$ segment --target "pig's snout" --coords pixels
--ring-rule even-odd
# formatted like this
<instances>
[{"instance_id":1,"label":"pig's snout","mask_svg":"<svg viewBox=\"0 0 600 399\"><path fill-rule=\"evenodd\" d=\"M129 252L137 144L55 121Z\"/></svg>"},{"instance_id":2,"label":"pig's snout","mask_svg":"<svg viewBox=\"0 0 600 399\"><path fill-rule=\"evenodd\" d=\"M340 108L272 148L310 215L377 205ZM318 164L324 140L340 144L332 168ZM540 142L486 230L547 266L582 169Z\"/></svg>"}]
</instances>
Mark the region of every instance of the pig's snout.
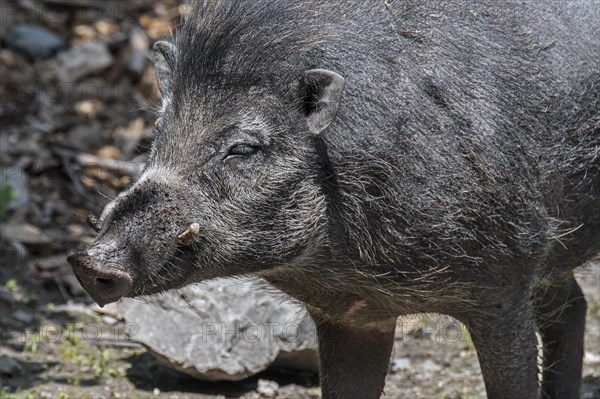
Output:
<instances>
[{"instance_id":1,"label":"pig's snout","mask_svg":"<svg viewBox=\"0 0 600 399\"><path fill-rule=\"evenodd\" d=\"M113 266L98 265L93 262L88 252L81 252L70 256L67 259L78 279L91 298L101 306L118 300L130 292L133 284L133 279L130 274Z\"/></svg>"}]
</instances>

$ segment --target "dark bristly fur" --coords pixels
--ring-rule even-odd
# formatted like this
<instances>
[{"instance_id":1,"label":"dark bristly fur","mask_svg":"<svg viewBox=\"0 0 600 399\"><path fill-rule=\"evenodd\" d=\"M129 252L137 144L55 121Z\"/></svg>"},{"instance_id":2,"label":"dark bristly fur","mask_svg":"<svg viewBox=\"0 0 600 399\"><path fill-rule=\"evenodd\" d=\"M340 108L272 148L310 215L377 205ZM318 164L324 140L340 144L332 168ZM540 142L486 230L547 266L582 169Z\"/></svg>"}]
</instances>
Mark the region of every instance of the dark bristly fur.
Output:
<instances>
[{"instance_id":1,"label":"dark bristly fur","mask_svg":"<svg viewBox=\"0 0 600 399\"><path fill-rule=\"evenodd\" d=\"M152 293L219 276L255 274L305 304L318 325L324 398L378 397L382 390L398 314L439 311L465 322L476 345L489 398L532 398L538 395L535 329L540 331L544 344L543 396L551 398L576 398L580 384L585 302L571 271L600 252L600 6L596 0L540 1L397 0L387 1L230 0L193 2L172 43L159 43L155 48L157 75L164 100L150 160L141 179L104 212L97 241L76 269L111 265L132 275L129 291L105 297L91 281L88 290L103 301ZM178 246L177 237L194 222L201 226L191 245Z\"/></svg>"}]
</instances>

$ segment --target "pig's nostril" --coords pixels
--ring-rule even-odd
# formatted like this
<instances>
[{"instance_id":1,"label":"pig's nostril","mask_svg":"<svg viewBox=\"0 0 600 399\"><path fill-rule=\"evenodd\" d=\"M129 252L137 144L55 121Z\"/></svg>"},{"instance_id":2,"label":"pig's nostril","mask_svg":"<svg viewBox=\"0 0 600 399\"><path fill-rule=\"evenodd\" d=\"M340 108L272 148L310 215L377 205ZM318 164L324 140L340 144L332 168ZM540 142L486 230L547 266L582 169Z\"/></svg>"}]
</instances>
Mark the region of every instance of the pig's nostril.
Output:
<instances>
[{"instance_id":1,"label":"pig's nostril","mask_svg":"<svg viewBox=\"0 0 600 399\"><path fill-rule=\"evenodd\" d=\"M128 274L121 271L104 271L101 275L92 279L90 284L84 285L84 287L93 299L101 306L107 303L116 301L125 295L130 291L132 284L132 277Z\"/></svg>"},{"instance_id":2,"label":"pig's nostril","mask_svg":"<svg viewBox=\"0 0 600 399\"><path fill-rule=\"evenodd\" d=\"M94 263L89 253L82 252L71 256L68 259L79 281L91 297L101 306L107 303L116 301L129 293L133 285L133 275L126 271L110 266L99 266Z\"/></svg>"},{"instance_id":3,"label":"pig's nostril","mask_svg":"<svg viewBox=\"0 0 600 399\"><path fill-rule=\"evenodd\" d=\"M109 287L113 285L114 281L114 280L107 278L96 278L96 282L103 286Z\"/></svg>"}]
</instances>

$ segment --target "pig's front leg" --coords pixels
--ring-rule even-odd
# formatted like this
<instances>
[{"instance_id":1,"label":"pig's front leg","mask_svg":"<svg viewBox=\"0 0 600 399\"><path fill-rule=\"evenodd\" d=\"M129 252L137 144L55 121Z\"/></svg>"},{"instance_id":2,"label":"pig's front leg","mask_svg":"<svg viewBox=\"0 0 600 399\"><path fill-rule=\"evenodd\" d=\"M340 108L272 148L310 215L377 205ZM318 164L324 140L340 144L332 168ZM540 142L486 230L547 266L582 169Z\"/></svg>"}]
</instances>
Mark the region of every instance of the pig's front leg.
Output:
<instances>
[{"instance_id":1,"label":"pig's front leg","mask_svg":"<svg viewBox=\"0 0 600 399\"><path fill-rule=\"evenodd\" d=\"M373 322L360 326L333 321L313 314L313 318L317 327L317 334L319 342L320 366L320 381L323 399L380 398L382 393L388 368L393 344L396 321L396 317L378 322Z\"/></svg>"}]
</instances>

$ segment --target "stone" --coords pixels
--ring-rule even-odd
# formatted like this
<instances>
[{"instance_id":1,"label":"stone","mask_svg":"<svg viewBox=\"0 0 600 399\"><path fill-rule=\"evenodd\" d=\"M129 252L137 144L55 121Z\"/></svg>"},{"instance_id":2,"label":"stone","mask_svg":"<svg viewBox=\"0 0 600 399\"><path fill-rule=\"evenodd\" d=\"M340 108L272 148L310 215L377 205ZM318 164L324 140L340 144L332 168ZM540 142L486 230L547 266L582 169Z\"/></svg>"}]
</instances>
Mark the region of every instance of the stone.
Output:
<instances>
[{"instance_id":1,"label":"stone","mask_svg":"<svg viewBox=\"0 0 600 399\"><path fill-rule=\"evenodd\" d=\"M149 40L141 28L135 28L130 31L128 54L128 63L127 67L130 72L134 74L135 78L139 79L145 71L148 61L150 58L148 53L149 49Z\"/></svg>"},{"instance_id":2,"label":"stone","mask_svg":"<svg viewBox=\"0 0 600 399\"><path fill-rule=\"evenodd\" d=\"M95 319L96 313L91 310L85 304L69 301L65 304L57 305L51 310L55 313L64 313L74 318L80 318L83 316Z\"/></svg>"},{"instance_id":3,"label":"stone","mask_svg":"<svg viewBox=\"0 0 600 399\"><path fill-rule=\"evenodd\" d=\"M83 150L93 150L101 147L105 141L103 134L102 125L97 120L93 119L72 127L67 134L70 143L73 143L73 147Z\"/></svg>"},{"instance_id":4,"label":"stone","mask_svg":"<svg viewBox=\"0 0 600 399\"><path fill-rule=\"evenodd\" d=\"M409 358L405 357L397 357L399 358L394 358L391 363L391 371L394 373L399 371L403 371L410 370L411 368L411 362Z\"/></svg>"},{"instance_id":5,"label":"stone","mask_svg":"<svg viewBox=\"0 0 600 399\"><path fill-rule=\"evenodd\" d=\"M14 241L28 245L42 245L49 244L52 242L51 238L37 227L29 224L7 224L9 223L0 225L0 232L3 239L7 241Z\"/></svg>"},{"instance_id":6,"label":"stone","mask_svg":"<svg viewBox=\"0 0 600 399\"><path fill-rule=\"evenodd\" d=\"M273 381L266 380L262 379L258 379L257 387L256 391L259 393L261 398L276 398L279 387L279 384Z\"/></svg>"},{"instance_id":7,"label":"stone","mask_svg":"<svg viewBox=\"0 0 600 399\"><path fill-rule=\"evenodd\" d=\"M34 319L34 315L32 313L19 309L20 310L16 310L13 314L13 318L17 321L22 323L27 324L31 323Z\"/></svg>"},{"instance_id":8,"label":"stone","mask_svg":"<svg viewBox=\"0 0 600 399\"><path fill-rule=\"evenodd\" d=\"M580 399L600 399L600 377L596 376L591 376L591 375L583 378L580 394Z\"/></svg>"},{"instance_id":9,"label":"stone","mask_svg":"<svg viewBox=\"0 0 600 399\"><path fill-rule=\"evenodd\" d=\"M587 351L586 351L584 355L584 362L590 364L595 364L600 363L600 355Z\"/></svg>"},{"instance_id":10,"label":"stone","mask_svg":"<svg viewBox=\"0 0 600 399\"><path fill-rule=\"evenodd\" d=\"M22 372L22 367L18 361L6 355L2 355L0 358L0 375L14 377L19 376Z\"/></svg>"},{"instance_id":11,"label":"stone","mask_svg":"<svg viewBox=\"0 0 600 399\"><path fill-rule=\"evenodd\" d=\"M66 51L59 54L56 58L57 63L55 67L59 78L63 82L72 82L77 81L84 77L96 74L102 71L112 64L113 59L106 43L98 40L91 40L79 47L74 47Z\"/></svg>"},{"instance_id":12,"label":"stone","mask_svg":"<svg viewBox=\"0 0 600 399\"><path fill-rule=\"evenodd\" d=\"M280 293L259 280L248 278L219 278L145 299L122 299L118 304L126 324L136 326L130 338L143 344L154 354L168 365L200 379L214 381L225 380L234 381L243 379L260 372L271 366L275 367L318 372L317 340L314 324L303 308L287 299Z\"/></svg>"},{"instance_id":13,"label":"stone","mask_svg":"<svg viewBox=\"0 0 600 399\"><path fill-rule=\"evenodd\" d=\"M423 368L428 371L439 371L443 368L441 366L432 360L431 359L427 359L422 365Z\"/></svg>"},{"instance_id":14,"label":"stone","mask_svg":"<svg viewBox=\"0 0 600 399\"><path fill-rule=\"evenodd\" d=\"M0 185L9 185L12 193L9 201L5 205L7 210L13 210L26 209L30 199L28 187L28 176L19 165L10 165L4 166L4 164L0 172Z\"/></svg>"},{"instance_id":15,"label":"stone","mask_svg":"<svg viewBox=\"0 0 600 399\"><path fill-rule=\"evenodd\" d=\"M12 311L15 305L15 299L13 293L3 287L0 287L0 323L8 323L12 321Z\"/></svg>"},{"instance_id":16,"label":"stone","mask_svg":"<svg viewBox=\"0 0 600 399\"><path fill-rule=\"evenodd\" d=\"M90 309L95 312L102 315L108 316L117 320L121 320L124 318L120 312L118 305L114 303L107 304L102 307L99 306L95 303L88 305Z\"/></svg>"},{"instance_id":17,"label":"stone","mask_svg":"<svg viewBox=\"0 0 600 399\"><path fill-rule=\"evenodd\" d=\"M58 51L66 46L65 40L50 30L41 26L26 24L18 24L7 31L4 40L6 46L19 52L30 59L37 60L44 60L53 57Z\"/></svg>"}]
</instances>

